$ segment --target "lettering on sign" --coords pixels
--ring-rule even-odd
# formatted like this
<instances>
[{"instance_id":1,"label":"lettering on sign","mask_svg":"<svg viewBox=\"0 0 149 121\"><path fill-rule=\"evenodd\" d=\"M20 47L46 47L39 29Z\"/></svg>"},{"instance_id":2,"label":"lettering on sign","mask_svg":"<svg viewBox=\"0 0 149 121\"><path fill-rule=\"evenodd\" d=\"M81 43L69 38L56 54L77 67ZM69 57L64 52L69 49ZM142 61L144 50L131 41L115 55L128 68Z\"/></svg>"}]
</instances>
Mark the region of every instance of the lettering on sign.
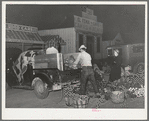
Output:
<instances>
[{"instance_id":1,"label":"lettering on sign","mask_svg":"<svg viewBox=\"0 0 149 121\"><path fill-rule=\"evenodd\" d=\"M100 34L104 33L103 32L103 24L99 22L96 22L96 21L81 17L77 16L74 15L74 26L76 30L81 30L90 32Z\"/></svg>"},{"instance_id":2,"label":"lettering on sign","mask_svg":"<svg viewBox=\"0 0 149 121\"><path fill-rule=\"evenodd\" d=\"M20 25L8 23L6 25L6 29L9 30L23 31L28 32L37 32L38 30L38 28L37 27L33 27Z\"/></svg>"}]
</instances>

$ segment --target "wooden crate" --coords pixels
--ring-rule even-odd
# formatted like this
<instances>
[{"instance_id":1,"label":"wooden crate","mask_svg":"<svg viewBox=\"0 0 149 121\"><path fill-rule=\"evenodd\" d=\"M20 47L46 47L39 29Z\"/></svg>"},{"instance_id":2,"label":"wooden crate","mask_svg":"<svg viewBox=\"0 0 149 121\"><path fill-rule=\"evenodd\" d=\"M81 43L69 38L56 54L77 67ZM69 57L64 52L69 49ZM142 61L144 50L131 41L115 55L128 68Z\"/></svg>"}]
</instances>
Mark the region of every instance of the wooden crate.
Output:
<instances>
[{"instance_id":1,"label":"wooden crate","mask_svg":"<svg viewBox=\"0 0 149 121\"><path fill-rule=\"evenodd\" d=\"M62 71L63 71L63 58L61 53L56 53L58 54L52 54L38 55L34 57L33 64L33 69L58 69Z\"/></svg>"}]
</instances>

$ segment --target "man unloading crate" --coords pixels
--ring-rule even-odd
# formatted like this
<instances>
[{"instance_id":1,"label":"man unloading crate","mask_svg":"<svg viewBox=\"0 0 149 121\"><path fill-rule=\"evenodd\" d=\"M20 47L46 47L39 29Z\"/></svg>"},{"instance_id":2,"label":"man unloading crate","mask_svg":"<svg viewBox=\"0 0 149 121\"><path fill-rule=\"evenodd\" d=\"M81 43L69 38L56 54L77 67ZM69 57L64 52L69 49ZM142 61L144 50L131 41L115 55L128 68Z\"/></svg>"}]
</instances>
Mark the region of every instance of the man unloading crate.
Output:
<instances>
[{"instance_id":1,"label":"man unloading crate","mask_svg":"<svg viewBox=\"0 0 149 121\"><path fill-rule=\"evenodd\" d=\"M89 55L86 51L87 48L83 45L81 45L79 49L80 53L81 52L78 56L75 62L74 63L75 68L79 62L79 60L82 66L81 78L81 82L80 95L85 95L86 93L86 87L88 78L89 78L92 84L96 94L96 97L100 97L100 96L97 85L94 75L94 72L93 72L91 60L92 60L90 54Z\"/></svg>"}]
</instances>

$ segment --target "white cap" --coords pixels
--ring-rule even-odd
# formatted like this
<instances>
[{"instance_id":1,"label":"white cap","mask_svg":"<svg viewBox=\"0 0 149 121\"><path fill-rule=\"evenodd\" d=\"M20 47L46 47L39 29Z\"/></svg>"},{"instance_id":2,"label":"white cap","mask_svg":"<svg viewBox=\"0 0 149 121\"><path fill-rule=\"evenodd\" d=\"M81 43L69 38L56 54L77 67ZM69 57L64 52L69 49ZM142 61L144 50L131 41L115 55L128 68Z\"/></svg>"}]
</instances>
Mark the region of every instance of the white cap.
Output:
<instances>
[{"instance_id":1,"label":"white cap","mask_svg":"<svg viewBox=\"0 0 149 121\"><path fill-rule=\"evenodd\" d=\"M88 48L84 46L86 45L81 45L79 49L79 52L82 48L86 49Z\"/></svg>"}]
</instances>

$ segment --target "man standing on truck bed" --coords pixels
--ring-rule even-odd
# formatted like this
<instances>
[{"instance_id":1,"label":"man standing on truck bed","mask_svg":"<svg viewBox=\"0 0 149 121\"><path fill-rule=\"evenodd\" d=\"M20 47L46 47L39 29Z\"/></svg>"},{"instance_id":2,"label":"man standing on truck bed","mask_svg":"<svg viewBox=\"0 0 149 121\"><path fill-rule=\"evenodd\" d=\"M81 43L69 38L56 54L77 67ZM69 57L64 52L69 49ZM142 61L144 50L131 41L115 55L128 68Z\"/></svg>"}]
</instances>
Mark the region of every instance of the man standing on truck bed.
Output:
<instances>
[{"instance_id":1,"label":"man standing on truck bed","mask_svg":"<svg viewBox=\"0 0 149 121\"><path fill-rule=\"evenodd\" d=\"M52 44L49 46L50 47L46 49L46 54L57 54L58 52L59 51L55 48L54 43L50 43ZM50 72L52 75L53 82L54 80L56 82L58 79L58 75L57 71L53 70L50 70Z\"/></svg>"},{"instance_id":2,"label":"man standing on truck bed","mask_svg":"<svg viewBox=\"0 0 149 121\"><path fill-rule=\"evenodd\" d=\"M51 54L58 53L58 51L54 46L54 42L53 45L52 43L50 47L46 49L46 54Z\"/></svg>"},{"instance_id":3,"label":"man standing on truck bed","mask_svg":"<svg viewBox=\"0 0 149 121\"><path fill-rule=\"evenodd\" d=\"M98 89L97 84L95 80L94 73L92 67L91 58L90 53L89 55L86 51L87 48L83 45L81 45L79 49L80 53L81 52L78 56L75 62L74 63L75 67L77 65L80 60L82 67L81 78L81 82L80 95L85 95L86 93L86 87L88 78L90 77L90 79L96 94L96 97L100 97L100 95Z\"/></svg>"}]
</instances>

